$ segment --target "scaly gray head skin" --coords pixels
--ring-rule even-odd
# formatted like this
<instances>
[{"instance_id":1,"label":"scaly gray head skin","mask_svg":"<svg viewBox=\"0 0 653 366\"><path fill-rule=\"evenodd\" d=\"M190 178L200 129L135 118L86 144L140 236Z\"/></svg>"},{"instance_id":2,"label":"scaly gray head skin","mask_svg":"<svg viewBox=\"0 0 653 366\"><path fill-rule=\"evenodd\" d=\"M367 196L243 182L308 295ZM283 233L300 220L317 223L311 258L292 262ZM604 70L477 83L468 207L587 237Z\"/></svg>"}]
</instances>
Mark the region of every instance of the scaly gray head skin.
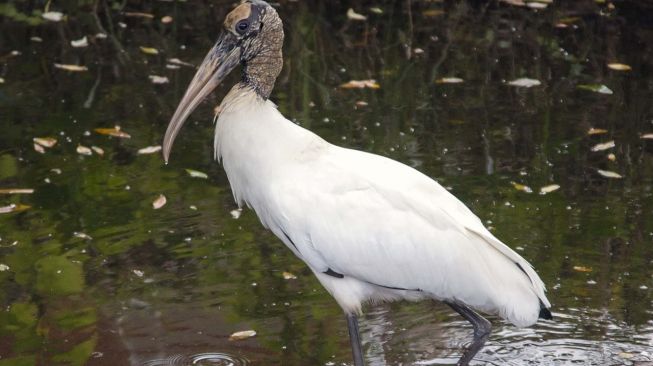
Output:
<instances>
[{"instance_id":1,"label":"scaly gray head skin","mask_svg":"<svg viewBox=\"0 0 653 366\"><path fill-rule=\"evenodd\" d=\"M163 158L167 163L174 140L186 120L203 99L205 99L238 64L243 64L243 74L241 83L251 87L263 100L268 98L274 86L275 81L281 70L283 64L282 55L282 48L284 35L282 23L275 9L262 0L246 0L238 6L227 15L223 24L223 30L216 43L206 56L188 87L167 128L163 143Z\"/></svg>"}]
</instances>

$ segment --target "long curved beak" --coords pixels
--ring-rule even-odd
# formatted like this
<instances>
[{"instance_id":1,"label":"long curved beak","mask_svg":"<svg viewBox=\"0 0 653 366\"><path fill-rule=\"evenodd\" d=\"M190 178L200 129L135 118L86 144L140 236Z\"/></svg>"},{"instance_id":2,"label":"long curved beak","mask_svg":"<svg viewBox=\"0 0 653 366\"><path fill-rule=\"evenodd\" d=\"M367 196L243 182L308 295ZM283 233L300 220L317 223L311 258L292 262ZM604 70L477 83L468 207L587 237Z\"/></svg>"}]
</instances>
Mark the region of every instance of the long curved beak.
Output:
<instances>
[{"instance_id":1,"label":"long curved beak","mask_svg":"<svg viewBox=\"0 0 653 366\"><path fill-rule=\"evenodd\" d=\"M205 97L213 91L226 76L239 64L241 51L240 47L236 47L238 39L230 32L224 31L221 35L216 43L206 56L188 87L171 120L168 126L164 137L162 150L165 163L167 164L173 143L177 135L188 117L196 108Z\"/></svg>"}]
</instances>

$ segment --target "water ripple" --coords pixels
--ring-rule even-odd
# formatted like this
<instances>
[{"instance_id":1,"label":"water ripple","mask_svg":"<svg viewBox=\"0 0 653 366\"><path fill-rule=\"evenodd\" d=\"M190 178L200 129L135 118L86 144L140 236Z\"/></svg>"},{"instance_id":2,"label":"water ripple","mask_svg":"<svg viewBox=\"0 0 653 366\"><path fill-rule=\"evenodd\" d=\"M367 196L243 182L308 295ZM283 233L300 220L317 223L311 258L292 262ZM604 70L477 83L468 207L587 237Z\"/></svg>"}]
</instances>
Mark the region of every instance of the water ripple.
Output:
<instances>
[{"instance_id":1,"label":"water ripple","mask_svg":"<svg viewBox=\"0 0 653 366\"><path fill-rule=\"evenodd\" d=\"M189 356L183 355L175 355L162 359L157 359L144 362L142 366L188 366L192 365L205 366L245 366L250 364L248 360L244 358L223 353L215 352L210 352L206 353L202 353Z\"/></svg>"}]
</instances>

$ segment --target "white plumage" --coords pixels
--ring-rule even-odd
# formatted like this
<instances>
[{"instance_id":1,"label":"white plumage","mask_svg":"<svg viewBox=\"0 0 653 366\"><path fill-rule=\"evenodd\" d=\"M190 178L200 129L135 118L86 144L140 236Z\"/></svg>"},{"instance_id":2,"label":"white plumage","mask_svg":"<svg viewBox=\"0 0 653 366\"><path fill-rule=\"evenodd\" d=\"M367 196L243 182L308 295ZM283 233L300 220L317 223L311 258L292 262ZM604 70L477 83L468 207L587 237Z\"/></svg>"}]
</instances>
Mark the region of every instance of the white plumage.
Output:
<instances>
[{"instance_id":1,"label":"white plumage","mask_svg":"<svg viewBox=\"0 0 653 366\"><path fill-rule=\"evenodd\" d=\"M456 300L489 313L496 313L518 326L527 326L536 322L540 312L540 302L549 307L542 281L523 258L493 236L466 206L435 181L412 168L387 158L330 144L311 132L284 118L270 101L265 101L250 89L236 85L224 99L216 127L215 146L216 157L222 161L237 202L253 208L264 226L272 231L300 258L305 261L346 312L360 312L361 304L368 300L421 299ZM325 274L328 268L346 277L338 278Z\"/></svg>"}]
</instances>

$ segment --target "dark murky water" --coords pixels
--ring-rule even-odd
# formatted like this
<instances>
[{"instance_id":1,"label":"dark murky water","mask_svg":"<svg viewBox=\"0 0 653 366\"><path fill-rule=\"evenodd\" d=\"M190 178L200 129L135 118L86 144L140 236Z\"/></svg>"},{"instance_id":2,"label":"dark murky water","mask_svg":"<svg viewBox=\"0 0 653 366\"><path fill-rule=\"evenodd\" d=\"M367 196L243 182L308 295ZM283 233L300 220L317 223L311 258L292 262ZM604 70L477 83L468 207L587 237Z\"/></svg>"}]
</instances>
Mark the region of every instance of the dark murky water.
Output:
<instances>
[{"instance_id":1,"label":"dark murky water","mask_svg":"<svg viewBox=\"0 0 653 366\"><path fill-rule=\"evenodd\" d=\"M66 22L40 21L41 1L0 3L0 188L34 188L34 194L0 194L0 208L14 203L32 206L26 211L0 214L0 365L334 365L351 364L346 325L339 308L299 260L259 224L252 211L233 218L234 205L223 169L212 160L212 109L237 75L194 115L176 145L172 163L165 167L159 154L139 155L137 149L160 143L166 124L194 71L191 67L168 68L166 60L174 57L197 65L209 47L231 2L100 2L53 2L50 8L68 14ZM557 2L543 10L492 3L419 1L351 2L355 10L368 16L365 22L348 22L345 14L350 5L324 1L281 1L279 10L286 24L285 65L273 97L284 114L332 142L392 157L430 174L469 205L502 239L533 263L548 287L556 320L520 330L493 318L496 330L475 364L500 365L653 365L653 139L641 138L653 132L653 9L646 2ZM438 303L369 305L361 326L369 365L452 365L471 331L468 324ZM376 79L381 89L345 90L337 86L352 79ZM32 137L57 137L58 143L43 154L34 151ZM112 138L92 131L119 124L131 139ZM511 87L507 82L523 77L540 80L541 85L530 88ZM258 335L243 341L228 341L231 333L252 328ZM53 63L86 65L87 72L70 72L55 68ZM103 148L104 156L77 154L78 145ZM167 205L155 211L151 204L160 193L167 197ZM611 89L610 95L577 87L594 84ZM616 71L607 67L612 61L630 65L632 71ZM209 179L190 178L186 168L207 172ZM69 46L85 34L90 44L83 49ZM168 84L154 85L148 75L168 76ZM543 196L539 188L555 183L562 188ZM463 78L463 84L435 83L443 77ZM594 152L592 146L611 141L615 147ZM159 49L158 56L141 52L140 46ZM529 186L535 193L516 189L512 182ZM606 129L604 134L588 135L589 128ZM124 12L152 13L153 20ZM174 18L168 25L159 21L165 14ZM298 278L285 280L282 272L291 272Z\"/></svg>"}]
</instances>

